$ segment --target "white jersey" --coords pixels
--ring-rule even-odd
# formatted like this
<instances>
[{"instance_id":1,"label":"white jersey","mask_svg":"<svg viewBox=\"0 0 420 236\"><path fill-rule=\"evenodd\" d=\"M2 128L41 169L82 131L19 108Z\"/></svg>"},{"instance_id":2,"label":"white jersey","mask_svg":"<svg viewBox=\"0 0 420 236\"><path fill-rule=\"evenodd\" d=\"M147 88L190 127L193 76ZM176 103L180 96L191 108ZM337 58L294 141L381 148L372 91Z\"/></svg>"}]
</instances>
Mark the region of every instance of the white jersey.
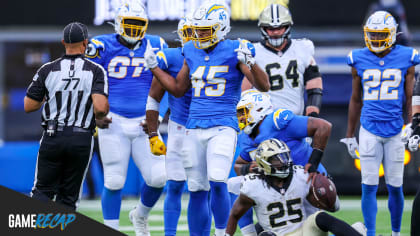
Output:
<instances>
[{"instance_id":1,"label":"white jersey","mask_svg":"<svg viewBox=\"0 0 420 236\"><path fill-rule=\"evenodd\" d=\"M311 40L305 39L291 39L285 49L279 52L264 45L263 42L254 44L256 54L255 58L258 65L268 74L271 87L269 93L275 111L277 108L286 108L293 111L294 114L301 115L303 114L304 104L304 94L305 84L304 77L305 71L311 64L315 65L314 54L314 46Z\"/></svg>"},{"instance_id":2,"label":"white jersey","mask_svg":"<svg viewBox=\"0 0 420 236\"><path fill-rule=\"evenodd\" d=\"M283 235L292 232L301 227L307 217L304 202L309 192L310 187L310 183L307 183L308 173L305 174L302 166L295 165L293 168L293 177L287 189L282 193L270 186L262 179L255 174L245 176L241 188L240 193L245 195L255 202L254 208L258 221L264 230L272 231L279 235Z\"/></svg>"}]
</instances>

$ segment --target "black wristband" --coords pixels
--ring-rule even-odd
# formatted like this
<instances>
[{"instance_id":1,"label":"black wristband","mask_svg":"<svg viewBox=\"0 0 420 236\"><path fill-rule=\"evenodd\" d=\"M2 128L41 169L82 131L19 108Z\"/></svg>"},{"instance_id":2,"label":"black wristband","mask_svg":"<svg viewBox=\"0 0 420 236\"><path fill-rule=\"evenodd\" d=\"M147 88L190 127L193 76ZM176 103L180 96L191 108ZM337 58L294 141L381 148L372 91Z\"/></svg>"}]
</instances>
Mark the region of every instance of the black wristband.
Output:
<instances>
[{"instance_id":1,"label":"black wristband","mask_svg":"<svg viewBox=\"0 0 420 236\"><path fill-rule=\"evenodd\" d=\"M308 171L311 173L311 172L315 172L317 170L318 166L321 161L323 155L323 151L319 149L314 148L310 157L308 161L311 165L311 166Z\"/></svg>"},{"instance_id":2,"label":"black wristband","mask_svg":"<svg viewBox=\"0 0 420 236\"><path fill-rule=\"evenodd\" d=\"M158 132L154 131L155 132L150 132L149 135L149 139L153 137L158 136Z\"/></svg>"},{"instance_id":3,"label":"black wristband","mask_svg":"<svg viewBox=\"0 0 420 236\"><path fill-rule=\"evenodd\" d=\"M417 113L413 115L411 128L413 129L413 134L411 135L420 135L420 125L419 127L420 121L420 113Z\"/></svg>"},{"instance_id":4,"label":"black wristband","mask_svg":"<svg viewBox=\"0 0 420 236\"><path fill-rule=\"evenodd\" d=\"M242 166L240 171L241 175L245 175L249 173L249 169L251 165L251 163L247 163L249 164L243 164L243 166Z\"/></svg>"},{"instance_id":5,"label":"black wristband","mask_svg":"<svg viewBox=\"0 0 420 236\"><path fill-rule=\"evenodd\" d=\"M307 115L308 116L318 118L319 116L319 114L315 112L312 112Z\"/></svg>"}]
</instances>

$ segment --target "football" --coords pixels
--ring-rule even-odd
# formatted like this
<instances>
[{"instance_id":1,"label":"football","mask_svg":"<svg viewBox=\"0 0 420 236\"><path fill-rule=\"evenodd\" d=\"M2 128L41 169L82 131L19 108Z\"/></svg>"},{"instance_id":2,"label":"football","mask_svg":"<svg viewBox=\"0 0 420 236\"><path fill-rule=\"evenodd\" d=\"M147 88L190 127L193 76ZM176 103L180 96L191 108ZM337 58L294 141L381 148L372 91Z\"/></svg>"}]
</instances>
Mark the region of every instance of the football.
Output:
<instances>
[{"instance_id":1,"label":"football","mask_svg":"<svg viewBox=\"0 0 420 236\"><path fill-rule=\"evenodd\" d=\"M310 187L310 190L307 199L312 205L318 208L333 212L335 209L336 196L337 196L336 188L333 182L323 174L317 174L314 179Z\"/></svg>"}]
</instances>

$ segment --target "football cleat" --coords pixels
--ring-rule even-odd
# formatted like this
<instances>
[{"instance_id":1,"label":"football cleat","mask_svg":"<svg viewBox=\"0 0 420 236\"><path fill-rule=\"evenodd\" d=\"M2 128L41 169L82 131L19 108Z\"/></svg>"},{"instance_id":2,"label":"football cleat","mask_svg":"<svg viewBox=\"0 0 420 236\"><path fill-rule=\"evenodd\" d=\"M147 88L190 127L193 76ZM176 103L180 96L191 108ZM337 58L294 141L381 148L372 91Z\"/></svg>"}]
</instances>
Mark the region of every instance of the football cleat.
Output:
<instances>
[{"instance_id":1,"label":"football cleat","mask_svg":"<svg viewBox=\"0 0 420 236\"><path fill-rule=\"evenodd\" d=\"M150 233L148 227L148 222L146 217L139 217L137 213L137 208L133 208L129 213L129 218L134 227L135 233L136 236L150 236Z\"/></svg>"}]
</instances>

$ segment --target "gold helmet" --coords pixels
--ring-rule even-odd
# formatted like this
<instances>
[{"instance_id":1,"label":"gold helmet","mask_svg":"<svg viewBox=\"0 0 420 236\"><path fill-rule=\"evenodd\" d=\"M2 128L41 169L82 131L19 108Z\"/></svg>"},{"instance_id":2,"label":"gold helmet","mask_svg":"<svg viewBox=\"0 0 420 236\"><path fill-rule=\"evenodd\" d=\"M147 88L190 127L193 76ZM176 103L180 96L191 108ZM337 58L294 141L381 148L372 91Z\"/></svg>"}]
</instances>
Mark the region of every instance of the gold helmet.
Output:
<instances>
[{"instance_id":1,"label":"gold helmet","mask_svg":"<svg viewBox=\"0 0 420 236\"><path fill-rule=\"evenodd\" d=\"M291 171L290 170L293 164L290 155L290 150L285 142L279 140L274 138L271 138L260 143L256 151L255 159L259 167L263 170L265 174L281 178L285 178L288 177Z\"/></svg>"},{"instance_id":2,"label":"gold helmet","mask_svg":"<svg viewBox=\"0 0 420 236\"><path fill-rule=\"evenodd\" d=\"M258 26L261 31L263 39L268 41L272 46L276 47L281 45L285 39L290 37L290 30L293 23L292 17L290 12L287 7L279 4L271 4L263 10L260 14L258 22ZM282 37L271 38L266 31L266 28L276 28L283 27L287 27L286 31L280 36Z\"/></svg>"}]
</instances>

